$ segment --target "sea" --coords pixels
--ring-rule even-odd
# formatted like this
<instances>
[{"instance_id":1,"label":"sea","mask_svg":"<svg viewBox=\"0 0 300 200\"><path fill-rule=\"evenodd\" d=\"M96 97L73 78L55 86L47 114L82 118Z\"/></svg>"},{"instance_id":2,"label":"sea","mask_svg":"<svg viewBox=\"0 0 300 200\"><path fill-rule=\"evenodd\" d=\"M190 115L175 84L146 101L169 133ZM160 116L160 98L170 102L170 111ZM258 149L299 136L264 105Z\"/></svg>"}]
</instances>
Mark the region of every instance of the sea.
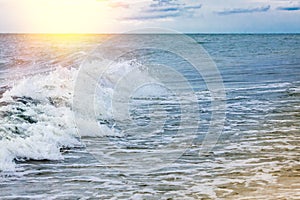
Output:
<instances>
[{"instance_id":1,"label":"sea","mask_svg":"<svg viewBox=\"0 0 300 200\"><path fill-rule=\"evenodd\" d=\"M111 34L0 34L0 199L188 199L300 199L300 34Z\"/></svg>"}]
</instances>

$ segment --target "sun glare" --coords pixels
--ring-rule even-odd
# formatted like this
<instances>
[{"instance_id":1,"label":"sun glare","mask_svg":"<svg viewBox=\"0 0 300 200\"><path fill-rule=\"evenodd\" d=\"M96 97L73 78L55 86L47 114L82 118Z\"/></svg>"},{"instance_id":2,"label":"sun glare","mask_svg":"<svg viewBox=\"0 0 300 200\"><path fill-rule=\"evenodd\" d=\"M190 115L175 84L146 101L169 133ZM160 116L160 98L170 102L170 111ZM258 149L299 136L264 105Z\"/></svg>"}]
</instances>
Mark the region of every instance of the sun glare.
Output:
<instances>
[{"instance_id":1,"label":"sun glare","mask_svg":"<svg viewBox=\"0 0 300 200\"><path fill-rule=\"evenodd\" d=\"M85 33L89 32L91 33L96 32L100 30L111 30L114 23L112 22L115 12L111 7L107 6L106 1L86 0L28 0L24 6L27 18L31 27L29 28L32 30L41 30L46 33Z\"/></svg>"}]
</instances>

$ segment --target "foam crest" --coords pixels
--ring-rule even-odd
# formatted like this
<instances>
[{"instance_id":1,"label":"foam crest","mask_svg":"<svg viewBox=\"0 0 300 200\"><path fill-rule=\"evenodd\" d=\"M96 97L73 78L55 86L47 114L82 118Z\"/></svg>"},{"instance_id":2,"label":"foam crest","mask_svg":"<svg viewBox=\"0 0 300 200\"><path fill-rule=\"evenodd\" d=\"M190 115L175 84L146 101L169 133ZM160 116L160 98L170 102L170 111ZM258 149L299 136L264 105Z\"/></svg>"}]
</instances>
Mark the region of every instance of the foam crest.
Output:
<instances>
[{"instance_id":1,"label":"foam crest","mask_svg":"<svg viewBox=\"0 0 300 200\"><path fill-rule=\"evenodd\" d=\"M79 140L73 120L73 115L71 106L72 102L72 92L77 70L73 69L60 68L46 74L40 74L25 78L16 83L12 88L4 93L1 102L0 112L1 116L0 131L0 171L11 171L15 170L14 160L22 159L47 160L58 160L63 158L59 149L66 147L73 147L82 145Z\"/></svg>"},{"instance_id":2,"label":"foam crest","mask_svg":"<svg viewBox=\"0 0 300 200\"><path fill-rule=\"evenodd\" d=\"M0 171L15 171L15 165L14 160L27 160L31 159L36 160L57 160L64 159L60 151L63 148L70 148L84 145L80 141L80 136L102 136L119 134L116 130L107 123L102 122L112 119L110 104L114 86L122 74L130 72L133 67L140 66L135 62L121 62L113 63L114 66L111 71L105 71L105 76L99 77L94 77L93 82L98 86L96 91L87 91L88 95L95 95L95 99L96 103L90 112L84 107L91 107L91 105L83 105L82 110L74 110L72 106L73 104L74 87L79 69L75 68L67 68L59 67L50 72L28 76L14 83L12 87L4 92L0 101L0 113L1 117L0 128ZM81 132L79 137L74 118L74 112L83 112L77 113L78 121L88 127L99 126L97 133L87 128L85 132ZM93 109L96 109L96 120L94 114ZM99 70L98 67L96 64L94 70ZM93 70L86 73L93 74Z\"/></svg>"}]
</instances>

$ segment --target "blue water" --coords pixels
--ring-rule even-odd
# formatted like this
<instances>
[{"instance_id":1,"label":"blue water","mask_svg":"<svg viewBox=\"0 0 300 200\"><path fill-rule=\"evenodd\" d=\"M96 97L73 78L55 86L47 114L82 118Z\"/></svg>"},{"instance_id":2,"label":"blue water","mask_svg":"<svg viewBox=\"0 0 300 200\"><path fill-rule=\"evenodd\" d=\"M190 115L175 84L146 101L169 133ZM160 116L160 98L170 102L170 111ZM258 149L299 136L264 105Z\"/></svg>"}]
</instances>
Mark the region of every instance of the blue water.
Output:
<instances>
[{"instance_id":1,"label":"blue water","mask_svg":"<svg viewBox=\"0 0 300 200\"><path fill-rule=\"evenodd\" d=\"M143 49L127 52L131 46L111 45L108 41L116 35L0 35L0 170L0 198L7 199L155 199L250 199L295 199L300 198L299 180L300 172L299 150L300 110L300 34L220 34L216 35L194 34L188 36L205 49L218 68L224 85L226 96L226 116L222 133L211 150L203 155L199 154L212 119L212 97L204 78L188 61L172 52L154 49ZM113 61L110 69L99 78L95 72L90 70L88 82L83 83L84 96L79 96L83 103L79 113L74 106L73 96L77 94L78 74L85 60L101 60L102 56L97 45L108 44L108 58L115 48L125 50L126 54ZM145 81L148 77L145 73L154 69L149 66L158 64L167 66L179 72L191 86L191 91L185 87L183 80L157 66L156 72L168 84L178 91L177 95L162 86L147 86L139 88L115 110L116 114L111 114L114 101L113 94L119 89L126 92L134 82ZM95 81L96 87L93 105L84 102L89 93L89 88ZM116 117L124 105L128 106L129 118ZM178 46L178 51L187 51L197 57L197 51ZM143 47L143 35L134 35L136 41ZM121 85L124 75L131 75L130 80ZM149 35L147 43L155 40L159 35ZM95 130L91 118L91 114L99 126ZM179 126L186 118L188 125ZM84 131L77 133L82 126ZM98 63L97 68L104 68ZM174 42L178 37L174 35Z\"/></svg>"}]
</instances>

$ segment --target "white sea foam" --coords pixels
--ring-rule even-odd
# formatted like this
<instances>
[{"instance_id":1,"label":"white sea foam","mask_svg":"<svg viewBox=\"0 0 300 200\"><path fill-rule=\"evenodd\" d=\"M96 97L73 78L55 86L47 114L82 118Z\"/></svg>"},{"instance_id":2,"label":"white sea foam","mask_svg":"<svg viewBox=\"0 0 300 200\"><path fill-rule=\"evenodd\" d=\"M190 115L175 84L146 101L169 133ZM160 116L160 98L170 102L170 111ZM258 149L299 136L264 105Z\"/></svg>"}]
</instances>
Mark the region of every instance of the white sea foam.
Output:
<instances>
[{"instance_id":1,"label":"white sea foam","mask_svg":"<svg viewBox=\"0 0 300 200\"><path fill-rule=\"evenodd\" d=\"M12 88L4 93L1 102L3 105L0 109L2 117L0 127L0 135L2 139L0 141L0 170L5 171L15 169L14 159L57 160L63 158L60 152L60 148L65 147L72 147L81 145L78 139L72 117L73 115L71 108L72 98L72 91L74 79L77 70L61 68L44 75L37 75L25 78L16 83Z\"/></svg>"},{"instance_id":2,"label":"white sea foam","mask_svg":"<svg viewBox=\"0 0 300 200\"><path fill-rule=\"evenodd\" d=\"M0 100L1 105L0 110L2 117L0 125L0 171L6 171L15 170L14 159L57 160L63 158L59 150L64 147L69 147L82 146L80 140L80 136L97 136L114 135L119 134L114 129L102 124L97 123L94 118L94 113L81 113L77 114L77 120L89 127L96 122L98 127L97 132L87 129L79 135L76 126L72 107L73 102L74 88L77 76L79 70L75 68L69 68L58 67L54 71L46 73L33 75L22 79L16 82L10 89L5 92ZM127 62L114 63L114 67L103 76L92 79L96 84L100 83L97 88L96 92L94 109L96 109L97 119L109 119L112 117L111 112L111 100L114 86L122 74L126 74L131 70L133 66L140 67L137 63ZM84 105L88 108L92 105ZM93 74L93 71L87 72ZM100 67L96 64L95 67Z\"/></svg>"}]
</instances>

